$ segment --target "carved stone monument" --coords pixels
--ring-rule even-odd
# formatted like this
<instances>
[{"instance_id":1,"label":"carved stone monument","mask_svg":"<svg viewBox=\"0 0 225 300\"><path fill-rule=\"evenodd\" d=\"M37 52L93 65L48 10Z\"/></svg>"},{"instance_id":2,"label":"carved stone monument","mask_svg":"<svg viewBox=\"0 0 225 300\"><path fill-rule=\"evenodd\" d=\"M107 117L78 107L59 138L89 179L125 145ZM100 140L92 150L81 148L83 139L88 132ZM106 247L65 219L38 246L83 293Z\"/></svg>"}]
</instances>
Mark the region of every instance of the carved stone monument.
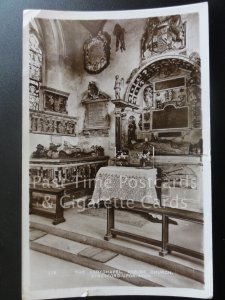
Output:
<instances>
[{"instance_id":1,"label":"carved stone monument","mask_svg":"<svg viewBox=\"0 0 225 300\"><path fill-rule=\"evenodd\" d=\"M42 87L43 99L43 107L44 111L59 113L64 114L68 114L67 108L67 104L69 93L68 93L61 91L48 87Z\"/></svg>"},{"instance_id":2,"label":"carved stone monument","mask_svg":"<svg viewBox=\"0 0 225 300\"><path fill-rule=\"evenodd\" d=\"M84 126L82 134L86 136L108 136L109 132L110 124L110 117L108 113L108 102L110 101L110 97L105 93L99 90L99 89L94 81L89 82L88 89L84 94L84 96L82 100L82 104L85 105L85 115Z\"/></svg>"}]
</instances>

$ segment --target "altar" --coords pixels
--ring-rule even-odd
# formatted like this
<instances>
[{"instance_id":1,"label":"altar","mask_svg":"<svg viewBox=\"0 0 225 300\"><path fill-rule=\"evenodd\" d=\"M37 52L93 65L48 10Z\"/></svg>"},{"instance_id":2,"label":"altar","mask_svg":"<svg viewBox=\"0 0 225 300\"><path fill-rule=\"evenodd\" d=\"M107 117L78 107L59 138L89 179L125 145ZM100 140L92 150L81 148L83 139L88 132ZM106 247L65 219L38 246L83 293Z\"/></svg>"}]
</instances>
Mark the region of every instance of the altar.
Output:
<instances>
[{"instance_id":1,"label":"altar","mask_svg":"<svg viewBox=\"0 0 225 300\"><path fill-rule=\"evenodd\" d=\"M148 203L155 204L159 204L159 200L157 196L156 190L157 182L157 169L153 168L145 168L125 167L109 166L100 168L96 176L95 183L95 187L91 203L97 203L103 200L109 200L113 198L124 200L129 200L132 202Z\"/></svg>"},{"instance_id":2,"label":"altar","mask_svg":"<svg viewBox=\"0 0 225 300\"><path fill-rule=\"evenodd\" d=\"M100 168L96 175L94 192L93 193L92 199L89 205L95 205L93 209L96 209L96 204L103 202L104 206L107 210L107 227L104 239L108 241L112 238L120 236L135 240L141 242L160 247L159 255L163 256L173 251L177 252L200 259L204 258L203 253L198 252L173 244L169 242L169 225L171 221L171 218L196 223L202 226L203 222L203 213L195 212L177 208L167 207L161 204L161 180L159 172L156 168L143 168L127 167L109 166ZM130 232L122 230L116 228L115 223L115 209L123 209L144 214L161 215L161 221L162 231L161 239L155 239Z\"/></svg>"}]
</instances>

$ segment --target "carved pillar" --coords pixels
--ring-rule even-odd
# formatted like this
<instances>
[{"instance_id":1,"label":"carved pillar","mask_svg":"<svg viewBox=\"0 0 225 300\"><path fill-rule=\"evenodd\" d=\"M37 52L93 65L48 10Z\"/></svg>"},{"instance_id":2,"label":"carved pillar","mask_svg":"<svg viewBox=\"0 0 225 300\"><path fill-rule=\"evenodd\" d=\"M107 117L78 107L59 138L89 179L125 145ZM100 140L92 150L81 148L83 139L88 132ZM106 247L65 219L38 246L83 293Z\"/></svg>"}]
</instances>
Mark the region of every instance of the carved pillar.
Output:
<instances>
[{"instance_id":1,"label":"carved pillar","mask_svg":"<svg viewBox=\"0 0 225 300\"><path fill-rule=\"evenodd\" d=\"M121 150L121 114L120 109L116 109L115 114L115 139L116 149L117 151Z\"/></svg>"},{"instance_id":2,"label":"carved pillar","mask_svg":"<svg viewBox=\"0 0 225 300\"><path fill-rule=\"evenodd\" d=\"M126 143L126 119L127 113L125 112L121 112L121 148L123 149Z\"/></svg>"},{"instance_id":3,"label":"carved pillar","mask_svg":"<svg viewBox=\"0 0 225 300\"><path fill-rule=\"evenodd\" d=\"M122 130L122 120L126 117L125 108L131 108L132 110L140 108L139 107L139 106L132 104L129 103L119 99L120 100L115 99L117 100L112 100L112 103L115 104L115 139L116 149L117 151L121 150L122 146L121 136Z\"/></svg>"}]
</instances>

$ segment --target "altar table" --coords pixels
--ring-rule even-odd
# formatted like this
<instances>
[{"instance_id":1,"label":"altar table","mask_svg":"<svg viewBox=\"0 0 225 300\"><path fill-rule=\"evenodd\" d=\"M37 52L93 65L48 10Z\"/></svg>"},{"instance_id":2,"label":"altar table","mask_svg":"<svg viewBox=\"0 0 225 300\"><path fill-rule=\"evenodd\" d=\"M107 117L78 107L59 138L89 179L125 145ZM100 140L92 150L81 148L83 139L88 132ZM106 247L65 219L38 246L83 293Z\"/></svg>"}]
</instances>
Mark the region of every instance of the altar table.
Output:
<instances>
[{"instance_id":1,"label":"altar table","mask_svg":"<svg viewBox=\"0 0 225 300\"><path fill-rule=\"evenodd\" d=\"M159 202L156 191L157 177L157 169L128 167L109 166L100 168L96 176L95 183L95 187L91 203L98 203L102 200L104 201L109 200L114 198L122 200L130 200L136 202L149 203L154 204L158 204Z\"/></svg>"},{"instance_id":2,"label":"altar table","mask_svg":"<svg viewBox=\"0 0 225 300\"><path fill-rule=\"evenodd\" d=\"M161 190L160 170L154 169L144 169L129 167L108 166L110 167L103 167L97 172L94 192L90 204L97 204L103 201L107 210L107 231L104 237L105 241L113 237L122 236L160 247L159 255L163 256L172 251L178 252L200 259L204 259L204 255L202 253L176 245L169 242L169 222L170 218L192 222L202 225L203 223L203 214L175 208L161 206L160 197L161 193L156 192L156 188ZM160 240L153 239L148 237L121 230L115 228L114 208L120 208L142 213L161 215L162 219L161 225L162 227L162 235Z\"/></svg>"}]
</instances>

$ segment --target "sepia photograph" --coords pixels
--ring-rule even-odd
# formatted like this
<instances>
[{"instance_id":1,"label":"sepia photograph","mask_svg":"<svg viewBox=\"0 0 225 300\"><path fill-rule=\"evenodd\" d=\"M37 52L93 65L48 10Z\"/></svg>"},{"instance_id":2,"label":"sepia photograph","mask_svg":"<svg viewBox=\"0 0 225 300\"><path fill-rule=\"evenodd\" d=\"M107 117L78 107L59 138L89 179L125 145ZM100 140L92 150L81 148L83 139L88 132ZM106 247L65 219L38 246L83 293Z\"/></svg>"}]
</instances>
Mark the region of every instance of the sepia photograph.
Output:
<instances>
[{"instance_id":1,"label":"sepia photograph","mask_svg":"<svg viewBox=\"0 0 225 300\"><path fill-rule=\"evenodd\" d=\"M210 298L213 294L212 270L210 120L208 41L208 3L153 9L92 12L25 10L23 17L23 77L22 214L22 287L24 300L111 295L156 295Z\"/></svg>"}]
</instances>

